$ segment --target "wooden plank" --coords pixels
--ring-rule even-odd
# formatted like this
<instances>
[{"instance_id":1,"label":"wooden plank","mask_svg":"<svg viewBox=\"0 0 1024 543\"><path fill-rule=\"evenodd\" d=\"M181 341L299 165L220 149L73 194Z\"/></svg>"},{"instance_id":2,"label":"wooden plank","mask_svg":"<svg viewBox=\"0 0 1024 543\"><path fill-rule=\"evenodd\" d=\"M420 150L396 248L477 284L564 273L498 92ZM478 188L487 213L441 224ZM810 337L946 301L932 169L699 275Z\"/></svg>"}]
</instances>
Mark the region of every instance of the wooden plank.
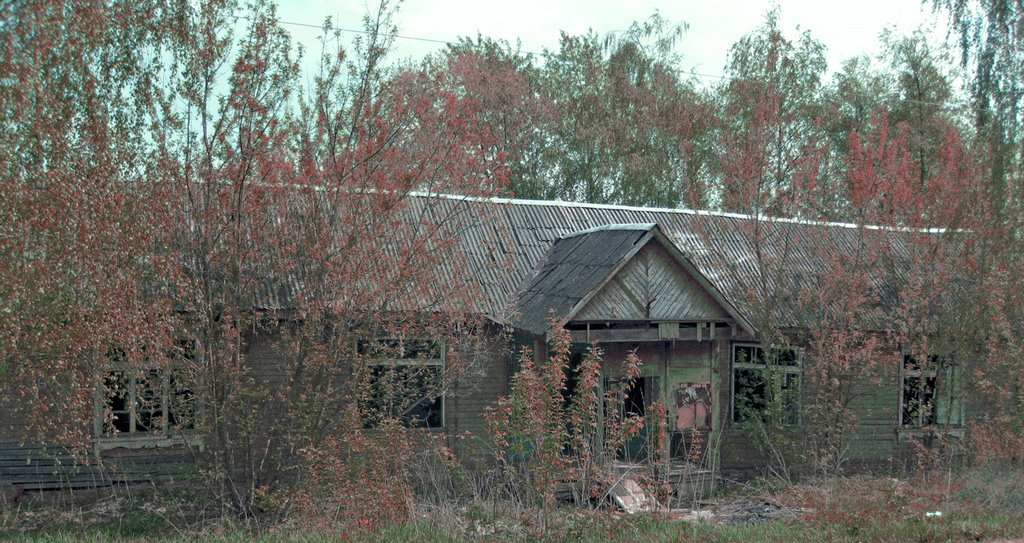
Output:
<instances>
[{"instance_id":1,"label":"wooden plank","mask_svg":"<svg viewBox=\"0 0 1024 543\"><path fill-rule=\"evenodd\" d=\"M609 281L601 289L575 316L574 320L663 320L692 321L728 318L728 314L668 252L665 248L656 243L649 243Z\"/></svg>"},{"instance_id":2,"label":"wooden plank","mask_svg":"<svg viewBox=\"0 0 1024 543\"><path fill-rule=\"evenodd\" d=\"M194 469L183 467L179 469L172 469L125 471L94 470L74 472L42 473L35 472L0 474L0 485L37 485L58 488L65 483L91 483L96 486L106 486L118 482L146 482L156 480L178 480L191 477L196 473Z\"/></svg>"},{"instance_id":3,"label":"wooden plank","mask_svg":"<svg viewBox=\"0 0 1024 543\"><path fill-rule=\"evenodd\" d=\"M164 462L149 464L126 464L114 466L110 465L98 466L47 466L29 465L5 467L0 470L0 478L7 478L34 475L41 477L87 474L91 473L98 474L139 474L162 473L178 473L193 470L193 464L182 462Z\"/></svg>"},{"instance_id":4,"label":"wooden plank","mask_svg":"<svg viewBox=\"0 0 1024 543\"><path fill-rule=\"evenodd\" d=\"M591 329L589 333L585 330L570 330L573 343L589 343L594 339L604 342L644 342L666 340L660 334L660 326L659 328L624 330L603 330ZM678 336L674 341L705 341L708 337L699 338L696 325L686 326L680 325ZM716 330L720 330L722 325L717 325ZM735 326L727 326L734 331Z\"/></svg>"},{"instance_id":5,"label":"wooden plank","mask_svg":"<svg viewBox=\"0 0 1024 543\"><path fill-rule=\"evenodd\" d=\"M25 445L6 443L0 449L0 485L16 485L29 490L67 490L102 487L117 484L132 484L186 478L195 472L194 456L180 447L172 447L168 449L119 449L112 454L104 454L101 462L96 463L94 458L88 457L94 463L78 464L68 448L60 446L29 444Z\"/></svg>"},{"instance_id":6,"label":"wooden plank","mask_svg":"<svg viewBox=\"0 0 1024 543\"><path fill-rule=\"evenodd\" d=\"M590 330L589 335L590 339L605 343L628 342L639 342L660 341L658 328L644 328L642 329L602 330ZM581 343L587 342L587 331L583 330L575 330L570 332L572 337L572 342Z\"/></svg>"}]
</instances>

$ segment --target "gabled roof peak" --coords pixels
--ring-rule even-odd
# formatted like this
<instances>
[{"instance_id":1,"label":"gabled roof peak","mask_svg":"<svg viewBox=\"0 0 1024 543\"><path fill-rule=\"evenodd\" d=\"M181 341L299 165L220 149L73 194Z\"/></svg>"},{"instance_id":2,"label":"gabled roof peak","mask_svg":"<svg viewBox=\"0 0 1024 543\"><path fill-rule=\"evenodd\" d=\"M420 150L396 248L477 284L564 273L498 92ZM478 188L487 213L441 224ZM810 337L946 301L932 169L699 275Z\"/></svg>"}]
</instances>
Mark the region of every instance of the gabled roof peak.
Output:
<instances>
[{"instance_id":1,"label":"gabled roof peak","mask_svg":"<svg viewBox=\"0 0 1024 543\"><path fill-rule=\"evenodd\" d=\"M696 282L693 288L707 294L697 294L698 298L708 302L704 306L718 305L752 335L756 332L746 319L661 230L655 222L611 223L567 234L555 240L520 290L516 307L518 314L514 320L515 327L536 335L544 334L552 316L572 320L638 254L652 243L664 248L663 270L674 275L686 275ZM687 320L687 310L669 315L677 320ZM646 308L646 318L651 319L651 304L657 298L650 298ZM652 277L644 276L643 283L654 281ZM659 280L660 289L666 288L663 280ZM708 315L693 315L706 318Z\"/></svg>"}]
</instances>

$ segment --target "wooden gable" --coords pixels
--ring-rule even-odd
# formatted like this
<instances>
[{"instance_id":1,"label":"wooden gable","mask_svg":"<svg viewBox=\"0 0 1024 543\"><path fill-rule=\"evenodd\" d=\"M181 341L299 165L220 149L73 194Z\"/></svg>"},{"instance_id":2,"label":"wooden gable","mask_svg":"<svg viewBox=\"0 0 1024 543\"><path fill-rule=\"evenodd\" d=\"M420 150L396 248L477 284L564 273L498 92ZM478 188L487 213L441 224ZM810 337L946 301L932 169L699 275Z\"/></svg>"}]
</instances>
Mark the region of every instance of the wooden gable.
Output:
<instances>
[{"instance_id":1,"label":"wooden gable","mask_svg":"<svg viewBox=\"0 0 1024 543\"><path fill-rule=\"evenodd\" d=\"M732 318L727 311L679 262L660 242L653 238L623 266L573 317L573 321L706 321L727 320Z\"/></svg>"}]
</instances>

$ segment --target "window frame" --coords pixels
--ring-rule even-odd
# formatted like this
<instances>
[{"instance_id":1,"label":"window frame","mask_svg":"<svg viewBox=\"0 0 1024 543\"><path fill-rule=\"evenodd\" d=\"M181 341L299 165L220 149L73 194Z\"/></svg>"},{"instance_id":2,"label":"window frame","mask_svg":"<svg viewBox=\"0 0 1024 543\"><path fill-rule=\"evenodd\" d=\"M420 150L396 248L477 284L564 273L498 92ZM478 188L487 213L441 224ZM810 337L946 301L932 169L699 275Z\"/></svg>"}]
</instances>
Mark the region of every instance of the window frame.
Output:
<instances>
[{"instance_id":1,"label":"window frame","mask_svg":"<svg viewBox=\"0 0 1024 543\"><path fill-rule=\"evenodd\" d=\"M439 379L443 379L447 364L447 345L445 341L431 338L414 337L410 338L396 337L377 337L370 339L360 339L356 341L356 352L361 356L366 356L367 369L371 371L370 380L366 385L373 386L373 371L378 368L395 369L403 367L437 368ZM436 345L434 350L439 356L435 358L413 357L375 357L362 353L362 344L366 342L385 342L392 341L399 342L404 355L405 348L403 344L411 342L426 342ZM403 416L403 425L410 430L443 431L447 425L447 395L444 390L439 390L435 400L439 405L439 411L440 425L432 426L426 423L427 419L423 419L424 424L413 425ZM371 421L365 421L364 427L370 429L376 427Z\"/></svg>"},{"instance_id":2,"label":"window frame","mask_svg":"<svg viewBox=\"0 0 1024 543\"><path fill-rule=\"evenodd\" d=\"M736 401L736 380L737 370L760 370L773 377L777 375L796 375L797 394L795 406L796 416L794 422L778 421L782 426L797 427L802 426L803 368L804 352L803 348L793 347L765 346L764 344L749 342L735 342L730 345L730 364L729 379L730 386L729 425L741 424L746 421L737 418ZM792 351L794 360L792 364L780 364L770 363L766 360L760 363L744 362L737 362L737 349L746 347L760 349L762 353L788 351Z\"/></svg>"},{"instance_id":3,"label":"window frame","mask_svg":"<svg viewBox=\"0 0 1024 543\"><path fill-rule=\"evenodd\" d=\"M928 363L921 365L911 353L904 351L900 367L898 386L897 425L901 438L905 436L917 436L933 433L938 433L958 437L965 436L965 407L963 397L962 368L954 364L947 364L941 355L930 354L925 357ZM924 421L926 411L918 407L917 412L917 420L904 424L904 416L908 410L906 393L907 379L918 379L918 395L923 390L920 383L927 379L933 379L933 384L930 388L929 410L931 422ZM940 419L939 402L943 395L949 395L950 404L956 403L956 423L949 422L952 415L951 411L947 413L944 421ZM961 374L959 384L954 377L957 372ZM917 368L909 368L912 364Z\"/></svg>"},{"instance_id":4,"label":"window frame","mask_svg":"<svg viewBox=\"0 0 1024 543\"><path fill-rule=\"evenodd\" d=\"M96 376L94 402L93 425L96 452L116 448L137 448L184 445L202 448L202 442L196 427L201 411L193 386L184 388L191 392L192 424L176 429L170 422L175 393L171 385L172 374L177 370L186 369L196 363L191 356L172 357L168 363L147 365L131 368L126 364L118 363L116 356L108 356L106 363L99 367ZM139 380L141 375L157 372L161 378L157 396L160 406L160 428L138 431ZM126 379L125 390L129 395L125 400L129 417L128 432L109 432L106 423L111 390L107 382L110 375L118 372Z\"/></svg>"}]
</instances>

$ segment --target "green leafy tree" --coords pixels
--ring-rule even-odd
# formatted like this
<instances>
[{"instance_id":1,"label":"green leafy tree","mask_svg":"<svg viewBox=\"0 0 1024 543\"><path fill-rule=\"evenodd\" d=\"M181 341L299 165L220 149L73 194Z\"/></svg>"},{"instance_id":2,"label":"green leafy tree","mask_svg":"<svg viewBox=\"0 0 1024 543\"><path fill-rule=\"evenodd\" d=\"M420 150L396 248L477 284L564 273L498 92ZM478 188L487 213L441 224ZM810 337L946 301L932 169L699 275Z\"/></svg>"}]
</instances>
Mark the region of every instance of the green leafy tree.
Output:
<instances>
[{"instance_id":1,"label":"green leafy tree","mask_svg":"<svg viewBox=\"0 0 1024 543\"><path fill-rule=\"evenodd\" d=\"M545 93L542 83L543 68L538 67L532 54L525 54L507 43L479 36L474 40L463 38L459 43L449 46L439 57L427 59L424 65L447 75L444 84L458 94L466 96L478 102L481 120L494 139L485 153L494 160L508 163L508 182L506 190L510 195L523 198L550 199L558 195L550 180L554 176L553 159L559 153L551 136L561 117L551 97Z\"/></svg>"},{"instance_id":2,"label":"green leafy tree","mask_svg":"<svg viewBox=\"0 0 1024 543\"><path fill-rule=\"evenodd\" d=\"M895 81L899 99L892 103L889 114L892 124L906 123L909 131L909 145L915 160L920 165L919 178L920 190L927 190L927 183L934 159L948 132L954 129L956 108L954 88L952 76L945 67L951 63L945 48L930 46L923 32L919 31L909 36L895 37L888 33L882 34L883 54L889 60ZM962 128L957 132L966 133Z\"/></svg>"},{"instance_id":3,"label":"green leafy tree","mask_svg":"<svg viewBox=\"0 0 1024 543\"><path fill-rule=\"evenodd\" d=\"M727 78L720 91L723 97L720 107L722 126L720 149L722 190L721 205L725 210L799 217L811 211L798 208L802 198L795 198L796 193L817 193L822 186L821 167L826 149L821 117L822 77L826 68L824 45L805 31L795 42L786 38L779 27L777 11L771 11L759 29L743 37L731 47L726 72Z\"/></svg>"},{"instance_id":4,"label":"green leafy tree","mask_svg":"<svg viewBox=\"0 0 1024 543\"><path fill-rule=\"evenodd\" d=\"M1020 156L1020 134L1024 71L1024 37L1021 32L1024 9L1019 3L984 0L979 2L970 2L966 0L934 0L933 5L948 12L954 31L958 34L963 66L973 71L970 87L978 139L988 147L988 166L992 189L992 210L1000 220L1005 219L1012 210L1012 206L1003 206L1021 199L1019 188L1011 177L1019 175L1016 170Z\"/></svg>"},{"instance_id":5,"label":"green leafy tree","mask_svg":"<svg viewBox=\"0 0 1024 543\"><path fill-rule=\"evenodd\" d=\"M148 134L159 71L172 17L162 2L15 2L0 6L0 235L0 381L6 403L1 409L16 415L35 436L74 445L89 445L93 428L85 423L92 413L94 378L110 350L117 345L126 364L139 365L150 353L168 350L172 325L170 301L151 296L156 280L169 265L163 254L154 254L155 226L168 222L167 208L152 204L164 193L147 175L154 158Z\"/></svg>"},{"instance_id":6,"label":"green leafy tree","mask_svg":"<svg viewBox=\"0 0 1024 543\"><path fill-rule=\"evenodd\" d=\"M365 18L365 32L349 58L328 21L319 69L308 90L301 85L300 56L270 2L239 3L226 1L199 2L19 4L0 26L4 68L18 83L0 88L0 115L10 137L0 143L4 164L0 218L0 289L5 398L19 398L28 425L60 443L86 445L122 430L110 422L139 405L116 404L108 366L138 381L169 366L174 345L188 393L201 408L189 427L204 444L205 480L227 512L254 515L268 497L288 494L328 436L358 435L362 425L382 418L364 406L387 405L397 427L424 398L402 393L410 387L375 387L393 397L373 403L360 395L388 363L405 355L360 356L358 338L434 338L445 346L443 370L394 371L430 388L421 394L437 398L473 361L454 348L455 327L476 329L471 311L480 286L470 281L457 245L463 223L455 210L413 204L416 191L487 195L504 190L505 163L486 152L494 141L480 120L478 103L441 86L442 74L425 70L391 70L384 66L396 5L386 1ZM158 432L176 446L191 447L195 442L165 423ZM101 436L92 430L99 417L104 422Z\"/></svg>"},{"instance_id":7,"label":"green leafy tree","mask_svg":"<svg viewBox=\"0 0 1024 543\"><path fill-rule=\"evenodd\" d=\"M579 201L674 207L684 203L701 207L707 203L705 180L707 152L699 142L711 131L712 115L691 82L680 78L673 46L684 27L670 24L656 14L643 23L634 23L625 33L602 40L592 33L582 36L563 35L559 51L546 53L544 67L545 89L562 115L552 138L558 151L551 168L558 198Z\"/></svg>"}]
</instances>

